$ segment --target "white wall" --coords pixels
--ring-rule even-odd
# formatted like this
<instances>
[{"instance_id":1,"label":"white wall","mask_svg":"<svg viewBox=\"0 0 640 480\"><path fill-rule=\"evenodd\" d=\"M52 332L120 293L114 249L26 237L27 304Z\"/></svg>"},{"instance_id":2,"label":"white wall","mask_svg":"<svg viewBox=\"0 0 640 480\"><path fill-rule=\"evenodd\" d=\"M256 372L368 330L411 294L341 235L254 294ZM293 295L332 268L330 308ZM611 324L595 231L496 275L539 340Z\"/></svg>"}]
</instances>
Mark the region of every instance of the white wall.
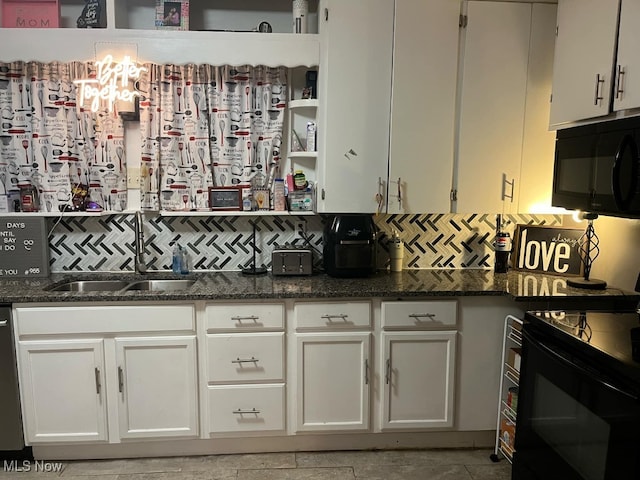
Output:
<instances>
[{"instance_id":1,"label":"white wall","mask_svg":"<svg viewBox=\"0 0 640 480\"><path fill-rule=\"evenodd\" d=\"M595 231L600 240L600 255L592 266L591 277L604 280L612 287L617 287L625 290L634 291L637 279L640 272L640 220L625 219L601 216L594 223ZM565 219L565 226L575 226L586 227L586 222L575 223L569 214Z\"/></svg>"}]
</instances>

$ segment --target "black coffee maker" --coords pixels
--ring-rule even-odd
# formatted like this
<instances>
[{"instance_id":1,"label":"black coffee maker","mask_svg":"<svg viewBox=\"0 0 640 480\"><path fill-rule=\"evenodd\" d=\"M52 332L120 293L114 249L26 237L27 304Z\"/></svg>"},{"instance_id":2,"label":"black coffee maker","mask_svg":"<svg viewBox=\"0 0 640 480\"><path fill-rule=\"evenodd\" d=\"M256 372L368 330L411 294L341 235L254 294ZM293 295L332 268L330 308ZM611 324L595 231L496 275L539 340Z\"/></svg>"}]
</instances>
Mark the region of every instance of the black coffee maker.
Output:
<instances>
[{"instance_id":1,"label":"black coffee maker","mask_svg":"<svg viewBox=\"0 0 640 480\"><path fill-rule=\"evenodd\" d=\"M335 215L326 223L323 234L323 257L325 273L335 277L365 277L373 274L376 270L377 231L371 215L365 214L347 214L345 215Z\"/></svg>"}]
</instances>

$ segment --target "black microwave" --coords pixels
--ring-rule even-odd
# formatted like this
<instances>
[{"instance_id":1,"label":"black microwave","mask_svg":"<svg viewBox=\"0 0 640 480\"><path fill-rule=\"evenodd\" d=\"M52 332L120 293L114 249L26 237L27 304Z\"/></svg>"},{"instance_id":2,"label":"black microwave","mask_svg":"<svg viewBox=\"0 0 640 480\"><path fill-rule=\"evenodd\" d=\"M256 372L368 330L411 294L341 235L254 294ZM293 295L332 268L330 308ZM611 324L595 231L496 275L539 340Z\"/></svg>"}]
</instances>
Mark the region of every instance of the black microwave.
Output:
<instances>
[{"instance_id":1,"label":"black microwave","mask_svg":"<svg viewBox=\"0 0 640 480\"><path fill-rule=\"evenodd\" d=\"M640 218L640 116L559 130L556 139L552 205L566 208L622 217Z\"/></svg>"}]
</instances>

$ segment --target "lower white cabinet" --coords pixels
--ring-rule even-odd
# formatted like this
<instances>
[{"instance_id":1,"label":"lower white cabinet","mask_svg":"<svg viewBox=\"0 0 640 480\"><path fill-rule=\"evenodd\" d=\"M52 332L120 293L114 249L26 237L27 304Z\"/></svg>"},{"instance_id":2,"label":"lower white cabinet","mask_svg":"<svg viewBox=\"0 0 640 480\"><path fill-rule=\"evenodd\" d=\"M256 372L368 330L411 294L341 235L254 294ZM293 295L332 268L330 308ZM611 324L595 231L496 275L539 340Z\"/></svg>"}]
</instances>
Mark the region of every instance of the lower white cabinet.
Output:
<instances>
[{"instance_id":1,"label":"lower white cabinet","mask_svg":"<svg viewBox=\"0 0 640 480\"><path fill-rule=\"evenodd\" d=\"M197 436L198 413L196 359L196 335L183 336L132 338L115 338L118 378L118 411L120 430L120 438L135 438L183 436Z\"/></svg>"},{"instance_id":2,"label":"lower white cabinet","mask_svg":"<svg viewBox=\"0 0 640 480\"><path fill-rule=\"evenodd\" d=\"M28 443L51 442L101 441L107 440L107 404L105 388L103 343L101 339L33 341L19 343L20 381L22 396L22 410L26 426L25 435Z\"/></svg>"},{"instance_id":3,"label":"lower white cabinet","mask_svg":"<svg viewBox=\"0 0 640 480\"><path fill-rule=\"evenodd\" d=\"M203 402L207 410L207 427L209 435L217 437L247 435L255 436L281 434L286 430L285 345L285 314L284 303L248 303L240 304L223 302L206 304L206 340L203 344L205 361L203 367L202 378L206 385L206 398Z\"/></svg>"},{"instance_id":4,"label":"lower white cabinet","mask_svg":"<svg viewBox=\"0 0 640 480\"><path fill-rule=\"evenodd\" d=\"M369 429L370 353L370 333L358 332L321 332L317 333L297 333L296 340L297 355L296 374L297 389L296 393L297 409L296 428L297 432L312 431L349 431Z\"/></svg>"},{"instance_id":5,"label":"lower white cabinet","mask_svg":"<svg viewBox=\"0 0 640 480\"><path fill-rule=\"evenodd\" d=\"M381 429L421 429L422 428L453 427L456 331L417 332L382 332L381 337L382 355L383 393Z\"/></svg>"},{"instance_id":6,"label":"lower white cabinet","mask_svg":"<svg viewBox=\"0 0 640 480\"><path fill-rule=\"evenodd\" d=\"M169 437L192 438L198 435L198 397L196 359L196 339L193 307L188 305L144 306L114 306L97 307L65 306L15 308L19 379L27 444L83 442L119 442L124 439L164 438Z\"/></svg>"}]
</instances>

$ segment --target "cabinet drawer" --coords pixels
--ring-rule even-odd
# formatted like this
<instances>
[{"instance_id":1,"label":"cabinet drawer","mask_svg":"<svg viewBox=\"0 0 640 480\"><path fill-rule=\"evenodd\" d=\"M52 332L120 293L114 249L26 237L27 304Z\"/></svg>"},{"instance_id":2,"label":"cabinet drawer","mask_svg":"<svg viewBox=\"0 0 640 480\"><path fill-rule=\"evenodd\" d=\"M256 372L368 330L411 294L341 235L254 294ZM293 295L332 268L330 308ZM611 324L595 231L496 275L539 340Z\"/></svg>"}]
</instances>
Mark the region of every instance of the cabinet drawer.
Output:
<instances>
[{"instance_id":1,"label":"cabinet drawer","mask_svg":"<svg viewBox=\"0 0 640 480\"><path fill-rule=\"evenodd\" d=\"M266 329L284 329L284 305L279 303L271 304L233 304L209 305L206 307L207 329L212 330L243 331Z\"/></svg>"},{"instance_id":2,"label":"cabinet drawer","mask_svg":"<svg viewBox=\"0 0 640 480\"><path fill-rule=\"evenodd\" d=\"M36 307L19 307L15 309L19 335L42 334L104 333L115 332L119 334L147 331L153 332L172 331L195 331L195 317L193 305L158 305L136 306L108 305L106 306L58 306Z\"/></svg>"},{"instance_id":3,"label":"cabinet drawer","mask_svg":"<svg viewBox=\"0 0 640 480\"><path fill-rule=\"evenodd\" d=\"M382 302L382 328L398 328L403 327L424 329L455 326L457 319L457 302L453 300L449 301L412 301L390 302Z\"/></svg>"},{"instance_id":4,"label":"cabinet drawer","mask_svg":"<svg viewBox=\"0 0 640 480\"><path fill-rule=\"evenodd\" d=\"M208 382L239 382L262 381L282 381L284 373L284 332L275 332L274 333L238 334L221 334L207 335L208 363Z\"/></svg>"},{"instance_id":5,"label":"cabinet drawer","mask_svg":"<svg viewBox=\"0 0 640 480\"><path fill-rule=\"evenodd\" d=\"M370 302L330 302L310 303L296 303L294 309L297 329L314 328L354 328L371 327L371 306Z\"/></svg>"},{"instance_id":6,"label":"cabinet drawer","mask_svg":"<svg viewBox=\"0 0 640 480\"><path fill-rule=\"evenodd\" d=\"M209 426L210 433L240 432L259 431L282 431L285 427L285 387L283 383L276 385L210 386L208 392L208 398L210 415Z\"/></svg>"}]
</instances>

